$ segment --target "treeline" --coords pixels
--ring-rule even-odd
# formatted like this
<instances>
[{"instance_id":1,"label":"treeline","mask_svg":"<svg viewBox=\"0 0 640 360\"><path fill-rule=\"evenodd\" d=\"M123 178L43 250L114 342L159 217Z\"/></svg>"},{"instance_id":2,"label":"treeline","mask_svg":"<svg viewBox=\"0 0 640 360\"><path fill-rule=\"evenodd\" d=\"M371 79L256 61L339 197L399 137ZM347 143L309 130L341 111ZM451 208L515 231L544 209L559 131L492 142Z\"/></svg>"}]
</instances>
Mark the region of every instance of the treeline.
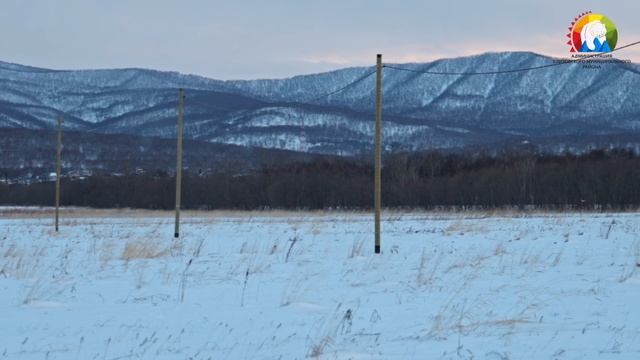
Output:
<instances>
[{"instance_id":1,"label":"treeline","mask_svg":"<svg viewBox=\"0 0 640 360\"><path fill-rule=\"evenodd\" d=\"M430 208L444 206L498 207L509 206L626 208L640 205L640 158L630 151L614 150L610 151L595 151L582 155L537 155L532 153L506 154L491 156L465 154L419 153L387 155L383 163L383 203L385 207ZM369 209L373 203L373 166L369 161L333 158L291 163L284 165L271 165L240 174L236 172L223 172L203 175L189 172L184 173L182 199L184 208L197 209L256 209L273 208L306 209L340 208L347 209ZM85 206L102 208L121 207L160 209L174 208L174 178L165 172L155 172L146 175L94 176L84 180L62 179L62 204L69 206ZM54 197L54 183L40 183L28 185L0 185L0 203L15 205L52 205Z\"/></svg>"},{"instance_id":2,"label":"treeline","mask_svg":"<svg viewBox=\"0 0 640 360\"><path fill-rule=\"evenodd\" d=\"M67 171L79 171L99 175L114 173L134 173L136 169L171 171L175 168L176 152L175 139L170 139L118 134L107 134L67 131L63 134L62 167ZM50 172L55 171L56 131L41 130L0 128L0 181L24 182L47 178ZM254 148L225 144L219 144L185 138L183 166L207 172L211 169L224 169L231 172L243 169L254 169L271 164L275 161L281 162L303 161L320 157L316 155L283 150Z\"/></svg>"}]
</instances>

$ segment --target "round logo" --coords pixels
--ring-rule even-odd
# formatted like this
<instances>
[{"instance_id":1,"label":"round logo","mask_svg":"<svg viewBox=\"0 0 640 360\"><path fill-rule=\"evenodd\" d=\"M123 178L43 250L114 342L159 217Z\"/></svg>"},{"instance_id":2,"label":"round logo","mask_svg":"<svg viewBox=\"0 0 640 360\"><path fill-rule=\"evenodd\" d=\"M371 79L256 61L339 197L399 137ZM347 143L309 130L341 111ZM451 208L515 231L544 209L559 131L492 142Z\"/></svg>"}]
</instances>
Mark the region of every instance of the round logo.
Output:
<instances>
[{"instance_id":1,"label":"round logo","mask_svg":"<svg viewBox=\"0 0 640 360\"><path fill-rule=\"evenodd\" d=\"M605 53L614 50L618 40L618 32L614 23L607 17L601 14L588 12L582 14L574 19L570 28L570 33L567 35L570 39L568 43L571 47L571 52L588 52Z\"/></svg>"}]
</instances>

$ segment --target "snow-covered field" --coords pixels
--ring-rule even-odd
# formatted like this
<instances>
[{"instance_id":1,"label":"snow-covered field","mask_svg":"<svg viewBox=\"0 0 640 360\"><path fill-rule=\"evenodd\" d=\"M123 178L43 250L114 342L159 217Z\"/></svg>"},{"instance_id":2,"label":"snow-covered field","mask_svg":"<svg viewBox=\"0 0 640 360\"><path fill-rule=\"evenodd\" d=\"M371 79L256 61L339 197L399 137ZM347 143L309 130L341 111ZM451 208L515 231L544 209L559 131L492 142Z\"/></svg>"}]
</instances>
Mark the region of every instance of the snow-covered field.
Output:
<instances>
[{"instance_id":1,"label":"snow-covered field","mask_svg":"<svg viewBox=\"0 0 640 360\"><path fill-rule=\"evenodd\" d=\"M63 218L59 234L53 232L52 219L37 211L32 213L9 210L0 216L0 359L300 359L309 358L344 359L640 359L640 215L629 213L603 214L481 214L388 213L383 219L383 255L373 255L372 215L363 214L325 213L185 213L180 242L173 240L173 220L170 213L135 213L95 212Z\"/></svg>"}]
</instances>

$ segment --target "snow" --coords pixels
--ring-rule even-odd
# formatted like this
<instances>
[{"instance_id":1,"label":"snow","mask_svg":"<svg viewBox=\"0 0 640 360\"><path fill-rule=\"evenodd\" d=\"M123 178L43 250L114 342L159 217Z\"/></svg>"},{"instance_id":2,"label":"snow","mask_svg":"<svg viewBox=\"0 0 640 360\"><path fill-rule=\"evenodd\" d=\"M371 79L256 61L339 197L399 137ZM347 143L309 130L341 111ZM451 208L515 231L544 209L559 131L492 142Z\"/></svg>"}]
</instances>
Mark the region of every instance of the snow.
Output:
<instances>
[{"instance_id":1,"label":"snow","mask_svg":"<svg viewBox=\"0 0 640 360\"><path fill-rule=\"evenodd\" d=\"M0 223L0 359L305 359L551 359L640 358L640 216L632 213L593 214L567 213L387 213L383 218L382 255L373 254L372 215L353 213L239 213L184 213L180 241L174 240L171 212L106 212L77 209L62 213L60 232L55 234L49 212L6 208Z\"/></svg>"},{"instance_id":2,"label":"snow","mask_svg":"<svg viewBox=\"0 0 640 360\"><path fill-rule=\"evenodd\" d=\"M65 119L64 128L87 132L121 133L157 137L173 137L175 133L177 87L186 88L185 137L244 146L293 150L314 153L354 155L369 151L372 146L375 77L371 76L335 94L321 98L372 71L372 67L347 68L325 73L267 80L222 81L177 73L137 69L58 71L28 67L0 62L0 81L4 85L0 95L0 126L31 129L54 128L56 116L61 113ZM616 134L626 129L636 129L640 106L640 81L637 64L604 64L600 72L574 64L527 72L480 76L429 76L388 68L384 70L383 136L394 150L412 150L447 149L509 141L514 130L528 137L551 140L554 144L568 134L602 136L606 133ZM550 64L553 59L527 52L491 53L418 64L399 64L406 69L458 72L504 70Z\"/></svg>"}]
</instances>

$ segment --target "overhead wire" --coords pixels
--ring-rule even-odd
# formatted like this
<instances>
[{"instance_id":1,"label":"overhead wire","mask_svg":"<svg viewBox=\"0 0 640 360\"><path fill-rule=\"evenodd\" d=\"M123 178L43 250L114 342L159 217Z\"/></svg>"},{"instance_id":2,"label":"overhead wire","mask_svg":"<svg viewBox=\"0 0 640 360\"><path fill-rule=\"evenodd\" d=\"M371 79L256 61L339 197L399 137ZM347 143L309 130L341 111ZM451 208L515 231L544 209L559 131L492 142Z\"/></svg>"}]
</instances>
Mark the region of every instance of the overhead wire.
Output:
<instances>
[{"instance_id":1,"label":"overhead wire","mask_svg":"<svg viewBox=\"0 0 640 360\"><path fill-rule=\"evenodd\" d=\"M310 100L313 102L315 102L319 100L330 96L343 91L351 87L364 80L370 76L376 73L376 70L373 71L365 74L353 81L335 90L325 94L319 96Z\"/></svg>"},{"instance_id":2,"label":"overhead wire","mask_svg":"<svg viewBox=\"0 0 640 360\"><path fill-rule=\"evenodd\" d=\"M383 64L383 68L387 68L395 70L421 74L438 75L460 76L493 75L515 73L538 70L559 66L584 62L590 59L601 57L603 53L595 53L590 55L581 57L574 60L557 61L553 63L529 67L503 70L472 72L438 71L413 69L396 65ZM322 99L327 98L343 91L361 82L377 72L375 70L365 74L333 91L321 95L311 99L310 102L316 102ZM640 40L632 43L622 46L616 48L606 54L611 53L635 46L640 44Z\"/></svg>"},{"instance_id":3,"label":"overhead wire","mask_svg":"<svg viewBox=\"0 0 640 360\"><path fill-rule=\"evenodd\" d=\"M530 71L544 69L552 67L583 62L587 60L601 56L601 53L591 54L571 61L558 61L553 63L530 67L513 69L491 71L473 72L456 72L442 71L424 70L414 69L393 65L384 64L383 67L395 70L417 73L421 74L440 75L470 76L479 75L492 75L514 73ZM610 52L606 53L607 54L614 52L640 44L640 40L636 42L632 43L616 48Z\"/></svg>"}]
</instances>

